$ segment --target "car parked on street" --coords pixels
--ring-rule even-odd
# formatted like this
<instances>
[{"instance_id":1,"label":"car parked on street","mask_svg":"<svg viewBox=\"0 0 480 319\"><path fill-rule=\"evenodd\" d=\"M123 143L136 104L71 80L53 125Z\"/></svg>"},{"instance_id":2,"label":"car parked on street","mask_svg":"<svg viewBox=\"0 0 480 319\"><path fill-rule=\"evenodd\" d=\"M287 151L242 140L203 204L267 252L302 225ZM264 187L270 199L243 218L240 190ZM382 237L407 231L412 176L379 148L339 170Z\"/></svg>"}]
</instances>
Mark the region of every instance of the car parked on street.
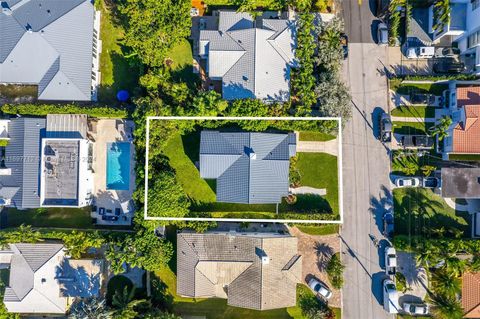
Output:
<instances>
[{"instance_id":1,"label":"car parked on street","mask_svg":"<svg viewBox=\"0 0 480 319\"><path fill-rule=\"evenodd\" d=\"M404 303L403 306L403 310L406 314L415 316L416 315L425 315L429 314L429 309L428 305L424 304L412 303Z\"/></svg>"},{"instance_id":2,"label":"car parked on street","mask_svg":"<svg viewBox=\"0 0 480 319\"><path fill-rule=\"evenodd\" d=\"M400 177L395 180L395 185L400 188L407 187L419 187L421 184L421 182L419 178L415 177Z\"/></svg>"},{"instance_id":3,"label":"car parked on street","mask_svg":"<svg viewBox=\"0 0 480 319\"><path fill-rule=\"evenodd\" d=\"M389 246L385 248L385 270L386 274L390 276L394 276L396 272L397 263L397 259L395 247Z\"/></svg>"},{"instance_id":4,"label":"car parked on street","mask_svg":"<svg viewBox=\"0 0 480 319\"><path fill-rule=\"evenodd\" d=\"M332 297L332 293L330 289L325 285L315 278L313 278L309 280L308 285L311 290L316 294L328 300Z\"/></svg>"},{"instance_id":5,"label":"car parked on street","mask_svg":"<svg viewBox=\"0 0 480 319\"><path fill-rule=\"evenodd\" d=\"M394 217L391 211L386 211L383 216L383 222L384 232L384 236L388 238L392 238L393 237L394 227Z\"/></svg>"},{"instance_id":6,"label":"car parked on street","mask_svg":"<svg viewBox=\"0 0 480 319\"><path fill-rule=\"evenodd\" d=\"M377 41L378 45L388 45L388 28L386 24L382 22L380 22L377 27Z\"/></svg>"},{"instance_id":7,"label":"car parked on street","mask_svg":"<svg viewBox=\"0 0 480 319\"><path fill-rule=\"evenodd\" d=\"M392 133L392 124L391 120L390 115L386 113L382 113L382 114L380 118L380 135L379 137L382 142L389 142L391 141Z\"/></svg>"},{"instance_id":8,"label":"car parked on street","mask_svg":"<svg viewBox=\"0 0 480 319\"><path fill-rule=\"evenodd\" d=\"M434 73L445 74L456 74L464 72L466 70L465 65L463 62L461 62L454 58L442 58L437 61L439 62L434 63L433 68Z\"/></svg>"},{"instance_id":9,"label":"car parked on street","mask_svg":"<svg viewBox=\"0 0 480 319\"><path fill-rule=\"evenodd\" d=\"M397 314L400 308L398 300L399 299L397 290L394 282L390 279L385 279L383 282L383 304L384 308L388 313L393 314Z\"/></svg>"}]
</instances>

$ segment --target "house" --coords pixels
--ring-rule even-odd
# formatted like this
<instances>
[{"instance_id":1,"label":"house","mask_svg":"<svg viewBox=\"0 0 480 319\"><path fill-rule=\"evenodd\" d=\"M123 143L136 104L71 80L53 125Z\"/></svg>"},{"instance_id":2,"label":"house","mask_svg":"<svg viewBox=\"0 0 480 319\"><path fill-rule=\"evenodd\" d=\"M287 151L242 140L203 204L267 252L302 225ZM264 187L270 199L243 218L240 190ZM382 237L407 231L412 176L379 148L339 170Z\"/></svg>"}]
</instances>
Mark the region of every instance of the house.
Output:
<instances>
[{"instance_id":1,"label":"house","mask_svg":"<svg viewBox=\"0 0 480 319\"><path fill-rule=\"evenodd\" d=\"M462 277L462 293L461 302L464 313L463 318L469 318L473 319L476 318L480 318L480 273L465 272Z\"/></svg>"},{"instance_id":2,"label":"house","mask_svg":"<svg viewBox=\"0 0 480 319\"><path fill-rule=\"evenodd\" d=\"M177 234L177 294L193 298L225 298L230 306L261 310L275 309L296 306L296 285L302 281L302 260L297 250L297 238L289 235L283 235L276 233L244 233L238 234L230 232L222 233L218 232L202 233L182 232Z\"/></svg>"},{"instance_id":3,"label":"house","mask_svg":"<svg viewBox=\"0 0 480 319\"><path fill-rule=\"evenodd\" d=\"M85 0L40 0L36 1L24 0L6 0L1 2L0 23L0 44L0 84L33 85L38 86L38 99L43 100L87 101L96 100L97 88L100 82L99 61L99 55L101 50L100 31L100 13L95 11L93 1Z\"/></svg>"},{"instance_id":4,"label":"house","mask_svg":"<svg viewBox=\"0 0 480 319\"><path fill-rule=\"evenodd\" d=\"M472 199L476 199L480 198L480 168L460 167L462 168L444 167L441 171L442 189L441 187L442 197L447 198Z\"/></svg>"},{"instance_id":5,"label":"house","mask_svg":"<svg viewBox=\"0 0 480 319\"><path fill-rule=\"evenodd\" d=\"M256 98L266 101L288 101L290 97L290 84L291 68L295 66L296 29L294 20L264 17L253 18L249 13L239 13L231 11L218 11L218 18L207 20L210 24L200 22L200 30L198 38L198 53L201 59L205 60L208 77L214 81L220 81L223 98L229 100L237 99ZM207 26L215 29L211 30L201 29Z\"/></svg>"},{"instance_id":6,"label":"house","mask_svg":"<svg viewBox=\"0 0 480 319\"><path fill-rule=\"evenodd\" d=\"M439 21L435 12L438 9L433 5L427 8L413 8L412 12L408 25L407 41L409 46L429 46L436 45L443 46L448 46L452 44L460 49L461 54L464 59L470 59L469 63L475 68L475 73L480 75L480 9L480 0L452 0L450 3L450 14L448 23L443 23Z\"/></svg>"},{"instance_id":7,"label":"house","mask_svg":"<svg viewBox=\"0 0 480 319\"><path fill-rule=\"evenodd\" d=\"M4 159L0 166L0 199L3 206L10 206L22 209L57 206L64 207L82 207L90 205L92 196L92 175L91 162L92 158L89 154L91 142L87 138L86 134L87 116L73 114L57 115L49 114L46 119L22 117L4 121L6 127L4 134L8 136L8 145L4 147Z\"/></svg>"},{"instance_id":8,"label":"house","mask_svg":"<svg viewBox=\"0 0 480 319\"><path fill-rule=\"evenodd\" d=\"M9 259L10 271L9 284L5 290L3 301L8 312L30 315L56 315L65 314L71 304L78 298L99 296L101 283L101 263L97 260L73 260L67 257L63 245L59 244L31 244L20 243L9 245L9 249L2 252L2 259Z\"/></svg>"},{"instance_id":9,"label":"house","mask_svg":"<svg viewBox=\"0 0 480 319\"><path fill-rule=\"evenodd\" d=\"M209 131L203 130L200 137L200 158L199 165L201 178L208 179L216 179L216 197L217 202L253 204L280 203L282 198L288 195L289 187L289 174L290 158L296 154L296 142L295 133L270 133Z\"/></svg>"},{"instance_id":10,"label":"house","mask_svg":"<svg viewBox=\"0 0 480 319\"><path fill-rule=\"evenodd\" d=\"M480 83L470 82L460 82L454 81L449 84L449 89L447 93L449 98L449 104L448 106L453 122L448 131L448 136L444 140L443 156L446 160L450 154L480 154L480 143L476 142L480 139Z\"/></svg>"}]
</instances>

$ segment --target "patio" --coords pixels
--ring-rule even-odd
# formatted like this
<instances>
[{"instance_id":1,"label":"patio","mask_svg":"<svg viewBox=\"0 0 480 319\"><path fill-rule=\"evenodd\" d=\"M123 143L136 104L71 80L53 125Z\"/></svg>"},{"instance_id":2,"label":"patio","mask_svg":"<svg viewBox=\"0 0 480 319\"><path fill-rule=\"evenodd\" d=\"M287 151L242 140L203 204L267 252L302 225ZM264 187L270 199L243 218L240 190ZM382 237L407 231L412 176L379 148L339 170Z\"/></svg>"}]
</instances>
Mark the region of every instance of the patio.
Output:
<instances>
[{"instance_id":1,"label":"patio","mask_svg":"<svg viewBox=\"0 0 480 319\"><path fill-rule=\"evenodd\" d=\"M89 121L89 138L94 141L93 151L94 189L94 195L93 208L90 216L95 219L98 225L123 225L127 226L131 225L134 212L134 205L131 199L135 186L135 174L134 169L135 157L133 144L131 143L129 159L130 164L129 181L129 187L125 190L116 190L107 188L107 160L108 144L115 142L132 142L134 125L132 121L109 119L102 119Z\"/></svg>"}]
</instances>

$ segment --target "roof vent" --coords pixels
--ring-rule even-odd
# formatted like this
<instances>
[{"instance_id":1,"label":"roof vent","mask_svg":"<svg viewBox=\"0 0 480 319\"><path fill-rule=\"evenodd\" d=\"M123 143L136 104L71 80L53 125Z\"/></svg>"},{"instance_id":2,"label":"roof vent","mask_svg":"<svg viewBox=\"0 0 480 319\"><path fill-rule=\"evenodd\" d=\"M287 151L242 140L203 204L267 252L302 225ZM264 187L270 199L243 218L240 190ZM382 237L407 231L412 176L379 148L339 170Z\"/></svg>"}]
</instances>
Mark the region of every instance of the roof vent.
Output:
<instances>
[{"instance_id":1,"label":"roof vent","mask_svg":"<svg viewBox=\"0 0 480 319\"><path fill-rule=\"evenodd\" d=\"M262 256L261 259L263 265L269 264L269 260L270 260L268 256Z\"/></svg>"},{"instance_id":2,"label":"roof vent","mask_svg":"<svg viewBox=\"0 0 480 319\"><path fill-rule=\"evenodd\" d=\"M256 153L252 151L252 152L249 153L249 157L251 160L255 160L256 158Z\"/></svg>"},{"instance_id":3,"label":"roof vent","mask_svg":"<svg viewBox=\"0 0 480 319\"><path fill-rule=\"evenodd\" d=\"M32 26L31 25L27 23L26 28L26 29L28 33L32 33L33 31Z\"/></svg>"},{"instance_id":4,"label":"roof vent","mask_svg":"<svg viewBox=\"0 0 480 319\"><path fill-rule=\"evenodd\" d=\"M44 279L43 277L41 280L42 283L45 283L46 281L45 277Z\"/></svg>"}]
</instances>

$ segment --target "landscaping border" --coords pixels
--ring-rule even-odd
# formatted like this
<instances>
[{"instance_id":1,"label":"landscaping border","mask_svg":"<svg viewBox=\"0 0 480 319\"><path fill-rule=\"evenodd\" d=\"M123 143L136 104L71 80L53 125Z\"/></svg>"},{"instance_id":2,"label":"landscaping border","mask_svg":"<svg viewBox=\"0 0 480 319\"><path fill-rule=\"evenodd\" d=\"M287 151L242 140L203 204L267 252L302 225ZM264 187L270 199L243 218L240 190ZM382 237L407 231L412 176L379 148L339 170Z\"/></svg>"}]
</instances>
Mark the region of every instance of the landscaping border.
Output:
<instances>
[{"instance_id":1,"label":"landscaping border","mask_svg":"<svg viewBox=\"0 0 480 319\"><path fill-rule=\"evenodd\" d=\"M146 126L146 139L145 176L148 176L150 135L150 121L153 120L216 120L231 121L252 120L256 121L261 120L270 121L274 120L279 121L338 121L338 155L337 159L338 179L338 194L339 210L340 220L313 220L267 219L252 219L218 218L186 217L154 217L148 216L148 178L145 178L144 209L144 220L193 221L211 221L234 222L268 222L289 223L334 224L343 224L343 183L342 160L342 121L340 117L206 117L200 116L196 117L178 116L148 116Z\"/></svg>"}]
</instances>

